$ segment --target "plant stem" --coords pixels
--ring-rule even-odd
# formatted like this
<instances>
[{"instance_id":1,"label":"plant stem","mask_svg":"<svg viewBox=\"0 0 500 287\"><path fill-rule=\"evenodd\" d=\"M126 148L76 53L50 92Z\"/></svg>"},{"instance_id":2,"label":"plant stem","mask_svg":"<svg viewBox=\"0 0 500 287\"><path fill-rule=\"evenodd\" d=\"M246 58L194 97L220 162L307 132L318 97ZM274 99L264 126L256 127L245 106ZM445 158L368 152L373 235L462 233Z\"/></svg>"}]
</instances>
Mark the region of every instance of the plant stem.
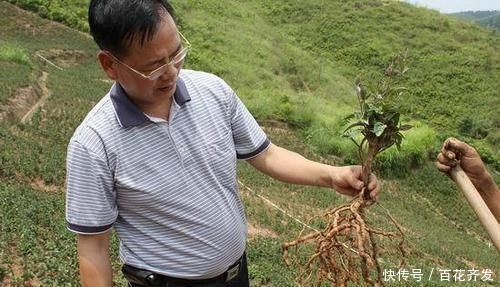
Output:
<instances>
[{"instance_id":1,"label":"plant stem","mask_svg":"<svg viewBox=\"0 0 500 287\"><path fill-rule=\"evenodd\" d=\"M367 156L364 162L363 163L362 174L362 178L364 185L364 191L362 197L365 200L370 200L368 186L372 169L372 165L376 155L379 149L378 144L374 143L376 144L369 143Z\"/></svg>"}]
</instances>

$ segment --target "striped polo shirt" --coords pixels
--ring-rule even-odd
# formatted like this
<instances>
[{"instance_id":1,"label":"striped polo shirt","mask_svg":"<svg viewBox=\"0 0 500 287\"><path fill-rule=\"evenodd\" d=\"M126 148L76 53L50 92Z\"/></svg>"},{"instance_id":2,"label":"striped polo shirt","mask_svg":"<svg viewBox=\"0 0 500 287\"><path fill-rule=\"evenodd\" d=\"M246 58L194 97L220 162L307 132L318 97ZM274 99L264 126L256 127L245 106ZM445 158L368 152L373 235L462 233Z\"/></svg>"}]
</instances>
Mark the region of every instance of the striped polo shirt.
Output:
<instances>
[{"instance_id":1,"label":"striped polo shirt","mask_svg":"<svg viewBox=\"0 0 500 287\"><path fill-rule=\"evenodd\" d=\"M247 227L243 206L238 191L236 175L236 159L250 159L271 146L268 138L231 88L221 79L211 74L189 70L180 71L168 121L148 117L130 100L120 85L115 83L108 94L92 109L75 132L68 145L67 162L66 218L69 231L81 234L100 234L114 227L120 240L120 257L123 263L177 278L200 279L215 277L222 273L244 253L247 235Z\"/></svg>"}]
</instances>

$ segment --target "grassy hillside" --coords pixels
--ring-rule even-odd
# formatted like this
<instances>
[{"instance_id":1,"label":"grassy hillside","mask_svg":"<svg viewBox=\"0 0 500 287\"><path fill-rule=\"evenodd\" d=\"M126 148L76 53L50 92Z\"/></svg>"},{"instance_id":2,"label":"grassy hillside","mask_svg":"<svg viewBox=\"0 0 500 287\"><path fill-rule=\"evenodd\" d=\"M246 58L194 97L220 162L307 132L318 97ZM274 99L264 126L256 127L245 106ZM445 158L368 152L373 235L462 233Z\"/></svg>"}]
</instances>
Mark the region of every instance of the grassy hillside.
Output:
<instances>
[{"instance_id":1,"label":"grassy hillside","mask_svg":"<svg viewBox=\"0 0 500 287\"><path fill-rule=\"evenodd\" d=\"M257 116L284 120L302 129L306 138L322 152L345 155L349 144L339 139L339 120L346 112L344 105L353 105L352 80L360 73L368 79L375 79L395 53L408 49L410 56L410 72L405 85L409 90L401 104L407 114L436 130L440 140L449 134L468 139L481 149L487 161L499 168L500 156L498 152L500 120L499 115L492 107L499 106L500 53L496 47L500 46L500 37L473 24L445 17L436 12L397 2L365 1L309 1L305 2L287 1L257 1L238 3L233 1L201 2L176 1L182 25L198 49L194 50L190 62L193 67L213 71L232 83ZM408 145L429 149L431 146L409 141ZM421 132L428 139L432 133ZM470 113L472 109L481 113Z\"/></svg>"},{"instance_id":2,"label":"grassy hillside","mask_svg":"<svg viewBox=\"0 0 500 287\"><path fill-rule=\"evenodd\" d=\"M499 106L500 55L497 48L500 44L500 37L473 24L445 17L434 11L415 7L405 3L372 1L337 1L300 3L293 1L281 1L277 2L265 2L268 19L283 30L305 50L310 50L318 57L334 64L341 73L353 77L360 73L371 75L377 71L381 71L392 55L399 51L408 49L411 61L409 75L405 86L409 89L402 104L406 112L430 125L440 133L483 138L492 145L498 145L499 114L488 107ZM485 137L473 135L477 129L484 129L489 132ZM467 130L462 130L463 124L469 122L474 126ZM481 115L474 115L471 110L481 111Z\"/></svg>"},{"instance_id":3,"label":"grassy hillside","mask_svg":"<svg viewBox=\"0 0 500 287\"><path fill-rule=\"evenodd\" d=\"M500 286L500 259L475 217L451 182L436 171L427 158L433 155L442 137L448 134L471 134L495 163L499 145L492 136L498 129L498 115L492 107L498 106L498 37L474 25L442 17L436 13L399 3L358 1L349 4L334 0L318 7L314 1L301 3L306 7L296 7L294 1L178 1L174 2L178 8L182 30L195 47L187 62L187 67L214 72L227 80L260 121L274 143L299 152L310 158L330 163L352 162L349 144L338 138L341 117L351 111L355 100L352 87L355 76L362 71L368 80L373 78L393 52L409 47L413 58L407 84L411 92L402 104L418 127L407 134L408 141L401 156L390 151L383 159L385 164L384 190L379 205L367 211L373 223L379 226L387 226L386 209L403 224L408 243L407 269L421 268L427 276L432 269L493 269L495 281L455 283L459 286ZM46 21L0 0L0 286L78 286L74 236L64 228L64 184L66 145L74 129L110 86L95 60L96 47L88 36L59 24ZM295 238L303 227L264 202L255 193L263 195L295 217L316 227L322 224L318 217L327 209L345 201L329 190L281 184L258 173L246 163L239 163L239 178L246 187L240 186L247 214L254 231L248 246L252 286L294 286L296 267L285 267L280 250L281 243ZM394 269L396 262L394 247L382 241L384 269ZM63 11L82 17L81 4L66 1ZM114 240L113 261L116 285L122 284ZM437 272L424 286L450 286L450 282L440 282ZM423 286L415 283L396 282L395 286ZM48 1L23 1L43 5ZM488 133L483 139L480 129L485 129ZM411 173L397 172L411 167ZM467 129L457 122L469 123ZM60 2L50 1L55 8ZM432 110L431 104L442 105ZM29 112L38 103L41 107Z\"/></svg>"},{"instance_id":4,"label":"grassy hillside","mask_svg":"<svg viewBox=\"0 0 500 287\"><path fill-rule=\"evenodd\" d=\"M492 16L481 19L480 18L477 22L481 25L488 28L493 29L500 31L500 13L499 11L496 15L492 15Z\"/></svg>"},{"instance_id":5,"label":"grassy hillside","mask_svg":"<svg viewBox=\"0 0 500 287\"><path fill-rule=\"evenodd\" d=\"M448 15L457 16L464 18L475 20L477 20L490 17L491 16L497 15L500 11L497 11L494 10L490 11L466 11L454 13L451 13Z\"/></svg>"},{"instance_id":6,"label":"grassy hillside","mask_svg":"<svg viewBox=\"0 0 500 287\"><path fill-rule=\"evenodd\" d=\"M441 15L437 12L397 1L366 0L350 1L228 1L196 1L174 0L182 28L194 46L188 62L189 67L213 72L227 80L237 91L258 118L283 120L302 130L302 135L322 153L349 154L348 161L353 162L353 152L348 141L339 139L340 119L349 112L355 100L353 96L353 81L356 76L362 75L369 80L375 79L392 57L399 52L408 50L410 57L410 72L405 84L408 90L401 104L406 114L421 123L422 130L418 132L427 138L434 138L435 145L424 145L420 142L407 142L411 149L422 155L436 146L441 140L450 135L458 136L470 142L480 149L484 159L496 169L500 169L500 153L496 147L500 144L500 115L493 107L499 106L500 70L499 35L470 22ZM23 7L30 8L51 19L55 19L52 14L62 15L62 21L86 31L86 7L82 1L48 1L8 0ZM406 154L403 158L415 158L416 154ZM419 162L408 162L407 166L416 166Z\"/></svg>"},{"instance_id":7,"label":"grassy hillside","mask_svg":"<svg viewBox=\"0 0 500 287\"><path fill-rule=\"evenodd\" d=\"M464 18L472 20L483 26L487 28L494 29L500 31L500 11L468 11L464 12L452 13L448 15Z\"/></svg>"}]
</instances>

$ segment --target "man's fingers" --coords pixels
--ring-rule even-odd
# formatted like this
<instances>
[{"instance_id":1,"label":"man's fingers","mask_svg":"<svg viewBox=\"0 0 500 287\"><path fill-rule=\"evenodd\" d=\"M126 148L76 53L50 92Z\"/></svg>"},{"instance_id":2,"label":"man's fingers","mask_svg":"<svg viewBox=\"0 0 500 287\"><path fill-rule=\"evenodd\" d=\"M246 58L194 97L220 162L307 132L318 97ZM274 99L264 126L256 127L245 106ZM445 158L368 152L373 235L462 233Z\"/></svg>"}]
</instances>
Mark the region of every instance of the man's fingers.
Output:
<instances>
[{"instance_id":1,"label":"man's fingers","mask_svg":"<svg viewBox=\"0 0 500 287\"><path fill-rule=\"evenodd\" d=\"M443 144L443 148L447 148L452 147L458 148L458 147L462 142L459 140L453 137L448 137Z\"/></svg>"},{"instance_id":2,"label":"man's fingers","mask_svg":"<svg viewBox=\"0 0 500 287\"><path fill-rule=\"evenodd\" d=\"M376 188L378 184L376 176L373 174L371 174L370 177L369 181L368 188L370 191Z\"/></svg>"},{"instance_id":3,"label":"man's fingers","mask_svg":"<svg viewBox=\"0 0 500 287\"><path fill-rule=\"evenodd\" d=\"M379 189L377 186L377 188L371 191L370 194L369 193L371 199L375 201L377 201L379 197Z\"/></svg>"},{"instance_id":4,"label":"man's fingers","mask_svg":"<svg viewBox=\"0 0 500 287\"><path fill-rule=\"evenodd\" d=\"M363 187L364 186L363 181L360 180L355 178L351 183L351 187L358 190L361 190Z\"/></svg>"},{"instance_id":5,"label":"man's fingers","mask_svg":"<svg viewBox=\"0 0 500 287\"><path fill-rule=\"evenodd\" d=\"M439 171L446 173L449 173L452 167L448 165L443 164L439 162L436 162L435 164Z\"/></svg>"},{"instance_id":6,"label":"man's fingers","mask_svg":"<svg viewBox=\"0 0 500 287\"><path fill-rule=\"evenodd\" d=\"M369 194L371 199L372 199L376 201L378 198L380 190L380 186L376 185L373 189L370 189L370 193Z\"/></svg>"},{"instance_id":7,"label":"man's fingers","mask_svg":"<svg viewBox=\"0 0 500 287\"><path fill-rule=\"evenodd\" d=\"M351 176L349 184L351 188L343 188L339 186L335 187L340 193L347 194L353 196L357 194L363 189L364 185L362 178L362 166L351 166ZM371 173L369 181L368 188L370 198L376 201L378 197L380 186L375 175Z\"/></svg>"},{"instance_id":8,"label":"man's fingers","mask_svg":"<svg viewBox=\"0 0 500 287\"><path fill-rule=\"evenodd\" d=\"M371 174L368 186L368 190L370 191L369 195L372 200L377 201L380 189L380 185L378 181L376 176L373 174Z\"/></svg>"},{"instance_id":9,"label":"man's fingers","mask_svg":"<svg viewBox=\"0 0 500 287\"><path fill-rule=\"evenodd\" d=\"M444 155L446 155L444 156L450 160L456 160L456 155L455 153L451 151L447 151Z\"/></svg>"},{"instance_id":10,"label":"man's fingers","mask_svg":"<svg viewBox=\"0 0 500 287\"><path fill-rule=\"evenodd\" d=\"M444 143L440 151L441 155L442 154L449 159L454 159L452 160L458 159L458 157L455 149L454 151L453 148L448 145L448 141Z\"/></svg>"},{"instance_id":11,"label":"man's fingers","mask_svg":"<svg viewBox=\"0 0 500 287\"><path fill-rule=\"evenodd\" d=\"M445 148L450 149L448 148L453 148L457 150L459 150L464 147L464 143L457 139L452 137L449 137L445 142Z\"/></svg>"},{"instance_id":12,"label":"man's fingers","mask_svg":"<svg viewBox=\"0 0 500 287\"><path fill-rule=\"evenodd\" d=\"M364 185L362 179L362 170L361 166L356 166L351 169L352 173L351 174L351 184L350 182L351 187L355 189L360 190L362 189Z\"/></svg>"},{"instance_id":13,"label":"man's fingers","mask_svg":"<svg viewBox=\"0 0 500 287\"><path fill-rule=\"evenodd\" d=\"M468 156L472 155L469 153L473 152L473 150L470 146L463 142L455 138L448 138L444 144L444 148L447 150L455 153L457 158L460 159L462 155Z\"/></svg>"},{"instance_id":14,"label":"man's fingers","mask_svg":"<svg viewBox=\"0 0 500 287\"><path fill-rule=\"evenodd\" d=\"M457 161L455 158L455 154L452 152L444 152L446 153L442 153L438 154L437 159L440 164L446 165L452 167L456 166L457 165Z\"/></svg>"}]
</instances>

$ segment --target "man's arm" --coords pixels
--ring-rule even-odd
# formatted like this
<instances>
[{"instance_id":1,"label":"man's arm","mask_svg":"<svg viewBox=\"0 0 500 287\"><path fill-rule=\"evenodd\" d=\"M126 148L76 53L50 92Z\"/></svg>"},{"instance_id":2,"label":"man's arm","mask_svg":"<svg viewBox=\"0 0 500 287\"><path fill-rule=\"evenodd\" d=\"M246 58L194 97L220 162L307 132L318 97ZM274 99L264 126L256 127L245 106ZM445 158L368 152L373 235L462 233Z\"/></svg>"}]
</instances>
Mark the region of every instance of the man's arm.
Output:
<instances>
[{"instance_id":1,"label":"man's arm","mask_svg":"<svg viewBox=\"0 0 500 287\"><path fill-rule=\"evenodd\" d=\"M494 184L491 189L487 190L484 190L480 191L480 193L483 199L491 211L492 213L496 218L499 223L500 221L500 189Z\"/></svg>"},{"instance_id":2,"label":"man's arm","mask_svg":"<svg viewBox=\"0 0 500 287\"><path fill-rule=\"evenodd\" d=\"M77 242L78 251L80 274L82 285L84 287L112 287L112 273L109 255L109 245L110 231L105 232L105 233L93 235L86 235L78 234L78 244Z\"/></svg>"},{"instance_id":3,"label":"man's arm","mask_svg":"<svg viewBox=\"0 0 500 287\"><path fill-rule=\"evenodd\" d=\"M477 151L469 145L454 138L450 138L445 141L441 150L438 155L436 165L439 170L449 175L452 169L458 164L460 165L478 191L496 219L500 222L500 191L493 178L482 161Z\"/></svg>"},{"instance_id":4,"label":"man's arm","mask_svg":"<svg viewBox=\"0 0 500 287\"><path fill-rule=\"evenodd\" d=\"M340 167L323 164L309 160L296 153L271 144L271 146L265 151L248 161L251 165L260 171L274 178L287 183L316 186L335 188L339 192L346 195L353 196L357 195L361 190L363 186L361 179L361 166L348 166ZM376 198L378 194L378 188L376 176L372 175L369 187L371 197Z\"/></svg>"}]
</instances>

